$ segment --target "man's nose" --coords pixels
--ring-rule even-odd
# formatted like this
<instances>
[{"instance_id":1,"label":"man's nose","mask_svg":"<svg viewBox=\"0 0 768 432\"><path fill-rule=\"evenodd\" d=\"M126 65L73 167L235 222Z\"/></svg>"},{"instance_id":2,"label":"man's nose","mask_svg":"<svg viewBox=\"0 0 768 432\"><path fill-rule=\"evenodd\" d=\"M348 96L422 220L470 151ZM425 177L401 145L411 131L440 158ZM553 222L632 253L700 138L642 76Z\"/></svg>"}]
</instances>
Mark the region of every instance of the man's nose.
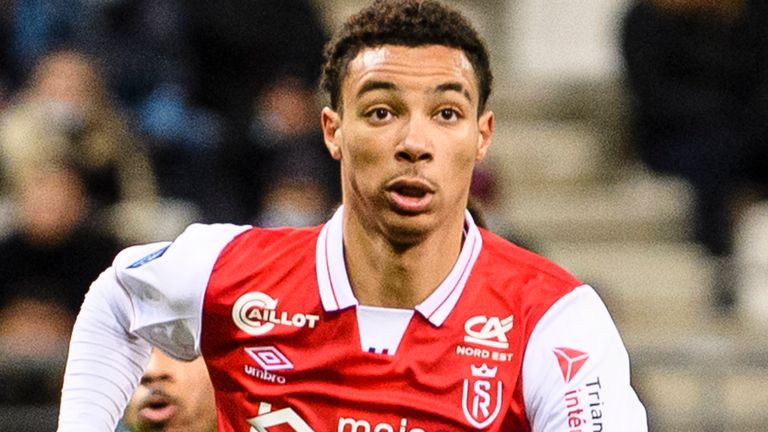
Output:
<instances>
[{"instance_id":1,"label":"man's nose","mask_svg":"<svg viewBox=\"0 0 768 432\"><path fill-rule=\"evenodd\" d=\"M145 385L153 382L170 381L173 377L172 369L169 364L172 360L157 350L156 348L152 354L140 382Z\"/></svg>"},{"instance_id":2,"label":"man's nose","mask_svg":"<svg viewBox=\"0 0 768 432\"><path fill-rule=\"evenodd\" d=\"M428 119L413 117L408 123L405 135L398 146L396 159L410 162L429 161L433 159L433 153L432 138L428 131L427 125Z\"/></svg>"}]
</instances>

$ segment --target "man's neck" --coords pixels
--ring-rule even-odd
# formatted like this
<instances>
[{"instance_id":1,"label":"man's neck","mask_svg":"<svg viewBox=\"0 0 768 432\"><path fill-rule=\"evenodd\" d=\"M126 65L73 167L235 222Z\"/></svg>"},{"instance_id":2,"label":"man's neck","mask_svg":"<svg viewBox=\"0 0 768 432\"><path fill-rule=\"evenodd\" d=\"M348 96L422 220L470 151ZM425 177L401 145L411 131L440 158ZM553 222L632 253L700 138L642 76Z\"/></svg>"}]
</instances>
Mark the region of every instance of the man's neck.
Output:
<instances>
[{"instance_id":1,"label":"man's neck","mask_svg":"<svg viewBox=\"0 0 768 432\"><path fill-rule=\"evenodd\" d=\"M450 272L457 260L461 250L463 235L463 222L443 225L442 229L431 233L422 240L410 245L395 244L383 234L374 230L366 229L353 217L345 217L343 232L345 262L352 289L359 303L363 305L411 309L425 300L440 284Z\"/></svg>"}]
</instances>

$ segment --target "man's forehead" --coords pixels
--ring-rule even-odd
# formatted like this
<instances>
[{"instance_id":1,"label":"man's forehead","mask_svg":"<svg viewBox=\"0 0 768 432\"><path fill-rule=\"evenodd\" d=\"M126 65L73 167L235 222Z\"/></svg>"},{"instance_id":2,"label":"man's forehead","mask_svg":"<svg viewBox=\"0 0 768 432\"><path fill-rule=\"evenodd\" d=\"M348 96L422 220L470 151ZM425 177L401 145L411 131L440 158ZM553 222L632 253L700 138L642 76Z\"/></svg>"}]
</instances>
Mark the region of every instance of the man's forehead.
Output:
<instances>
[{"instance_id":1,"label":"man's forehead","mask_svg":"<svg viewBox=\"0 0 768 432\"><path fill-rule=\"evenodd\" d=\"M474 73L474 69L472 64L461 49L448 46L435 44L414 46L410 46L389 44L362 48L350 62L349 69L361 69L374 68L388 62L398 62L414 57L418 59L426 57L435 57L439 60L441 64L447 68L453 68L467 72Z\"/></svg>"},{"instance_id":2,"label":"man's forehead","mask_svg":"<svg viewBox=\"0 0 768 432\"><path fill-rule=\"evenodd\" d=\"M392 77L400 75L410 77L431 77L463 83L472 92L476 91L477 82L473 66L461 49L440 45L428 45L412 47L397 45L381 45L381 46L363 48L348 65L347 73L344 79L346 86L352 86L346 90L352 90L371 79L381 79L382 74Z\"/></svg>"}]
</instances>

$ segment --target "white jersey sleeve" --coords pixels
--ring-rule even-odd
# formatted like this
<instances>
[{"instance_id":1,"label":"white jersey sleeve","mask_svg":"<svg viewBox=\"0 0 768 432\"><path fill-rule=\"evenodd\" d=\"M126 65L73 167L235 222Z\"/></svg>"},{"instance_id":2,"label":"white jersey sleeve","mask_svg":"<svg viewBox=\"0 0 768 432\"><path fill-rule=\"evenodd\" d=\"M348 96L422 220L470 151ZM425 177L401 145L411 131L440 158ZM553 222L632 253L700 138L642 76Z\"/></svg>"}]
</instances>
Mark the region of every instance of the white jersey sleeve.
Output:
<instances>
[{"instance_id":1,"label":"white jersey sleeve","mask_svg":"<svg viewBox=\"0 0 768 432\"><path fill-rule=\"evenodd\" d=\"M207 284L214 265L222 249L238 234L250 228L246 226L196 224L191 226L173 242L155 243L127 248L117 256L112 266L93 283L87 295L73 330L64 380L59 418L59 431L97 431L112 432L139 381L148 360L152 344L178 359L191 360L199 355L202 305Z\"/></svg>"},{"instance_id":2,"label":"white jersey sleeve","mask_svg":"<svg viewBox=\"0 0 768 432\"><path fill-rule=\"evenodd\" d=\"M132 317L129 331L140 336L179 360L191 360L199 356L202 305L206 288L214 265L221 251L235 236L249 227L222 224L214 225L193 224L172 243L146 245L127 249L118 255L114 264L119 285L128 293L132 307Z\"/></svg>"},{"instance_id":3,"label":"white jersey sleeve","mask_svg":"<svg viewBox=\"0 0 768 432\"><path fill-rule=\"evenodd\" d=\"M629 358L616 327L602 301L591 287L585 285L576 289L559 300L544 314L534 329L528 343L523 363L523 392L528 419L534 432L544 432L582 430L598 430L632 432L647 432L647 422L645 410L630 384Z\"/></svg>"}]
</instances>

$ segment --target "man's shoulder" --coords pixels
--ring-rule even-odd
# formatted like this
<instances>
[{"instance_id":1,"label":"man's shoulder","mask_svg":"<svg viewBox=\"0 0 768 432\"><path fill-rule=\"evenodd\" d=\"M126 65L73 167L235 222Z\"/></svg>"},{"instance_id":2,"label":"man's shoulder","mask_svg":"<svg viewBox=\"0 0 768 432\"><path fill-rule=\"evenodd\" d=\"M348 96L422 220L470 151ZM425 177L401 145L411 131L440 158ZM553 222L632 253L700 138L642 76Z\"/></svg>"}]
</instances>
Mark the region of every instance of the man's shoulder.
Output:
<instances>
[{"instance_id":1,"label":"man's shoulder","mask_svg":"<svg viewBox=\"0 0 768 432\"><path fill-rule=\"evenodd\" d=\"M296 242L303 242L318 236L323 225L308 227L282 227L272 228L250 227L237 236L237 242L254 243L266 243L278 245L284 245L289 247Z\"/></svg>"},{"instance_id":2,"label":"man's shoulder","mask_svg":"<svg viewBox=\"0 0 768 432\"><path fill-rule=\"evenodd\" d=\"M206 224L196 223L190 225L178 236L174 240L142 244L128 247L122 250L117 256L114 263L115 268L121 270L137 269L153 262L178 265L192 264L204 256L208 260L215 260L223 251L236 247L246 247L256 249L282 246L288 248L306 242L311 238L318 235L320 227L303 228L263 228L247 225L221 224Z\"/></svg>"},{"instance_id":3,"label":"man's shoulder","mask_svg":"<svg viewBox=\"0 0 768 432\"><path fill-rule=\"evenodd\" d=\"M215 254L235 237L249 230L251 226L226 224L204 224L196 223L190 225L173 240L161 241L128 246L118 253L113 263L113 267L118 271L128 271L174 263L179 264L194 261L196 257Z\"/></svg>"},{"instance_id":4,"label":"man's shoulder","mask_svg":"<svg viewBox=\"0 0 768 432\"><path fill-rule=\"evenodd\" d=\"M581 281L564 268L545 257L515 244L487 230L481 230L483 238L483 246L484 258L478 263L492 267L495 271L512 276L522 277L528 280L546 281L549 285L562 287L563 289L570 290L583 284Z\"/></svg>"},{"instance_id":5,"label":"man's shoulder","mask_svg":"<svg viewBox=\"0 0 768 432\"><path fill-rule=\"evenodd\" d=\"M547 258L518 246L488 231L483 231L483 251L478 259L477 271L486 289L491 290L495 298L505 299L503 302L497 303L516 312L516 321L525 332L527 338L545 314L557 304L578 297L579 293L592 290L575 276Z\"/></svg>"},{"instance_id":6,"label":"man's shoulder","mask_svg":"<svg viewBox=\"0 0 768 432\"><path fill-rule=\"evenodd\" d=\"M217 259L217 268L231 268L231 266L246 266L252 269L256 267L263 268L273 264L278 264L282 267L288 266L298 260L302 262L310 260L314 263L315 247L322 225L318 226L297 228L292 227L270 228L251 227L233 238L223 249Z\"/></svg>"}]
</instances>

